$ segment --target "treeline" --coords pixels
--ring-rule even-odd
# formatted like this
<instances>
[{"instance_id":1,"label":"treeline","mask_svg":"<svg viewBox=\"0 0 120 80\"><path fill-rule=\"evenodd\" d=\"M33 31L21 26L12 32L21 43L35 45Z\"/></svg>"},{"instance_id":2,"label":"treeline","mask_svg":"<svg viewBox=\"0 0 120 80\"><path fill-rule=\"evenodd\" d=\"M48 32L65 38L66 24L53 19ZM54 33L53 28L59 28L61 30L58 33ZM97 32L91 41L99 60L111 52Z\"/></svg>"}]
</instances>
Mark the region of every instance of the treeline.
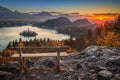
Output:
<instances>
[{"instance_id":1,"label":"treeline","mask_svg":"<svg viewBox=\"0 0 120 80\"><path fill-rule=\"evenodd\" d=\"M14 40L10 42L9 43L5 49L1 52L0 53L0 65L4 63L6 63L12 60L14 60L10 57L14 54L19 52L18 51L13 49L10 48L12 47L43 47L58 46L64 46L64 45L63 41L56 40L52 40L49 38L42 38L38 39L34 38L35 39L31 39L28 41L29 40L23 41L22 38L18 39L20 40ZM45 49L43 50L38 50L42 52L47 52L47 50ZM29 53L31 51L30 49ZM54 51L53 49L52 51Z\"/></svg>"},{"instance_id":2,"label":"treeline","mask_svg":"<svg viewBox=\"0 0 120 80\"><path fill-rule=\"evenodd\" d=\"M110 22L109 20L109 22L105 22L104 25L99 25L94 31L90 30L87 30L86 34L80 34L79 37L78 37L74 39L72 37L68 40L64 40L65 45L67 45L73 48L74 49L79 50L77 51L81 51L87 47L87 46L92 45L107 46L113 47L115 46L120 47L120 16L117 16L119 17L115 20Z\"/></svg>"},{"instance_id":3,"label":"treeline","mask_svg":"<svg viewBox=\"0 0 120 80\"><path fill-rule=\"evenodd\" d=\"M7 47L8 48L13 47L17 47L21 44L23 44L23 46L27 47L27 46L31 47L30 46L34 47L35 46L46 46L44 45L49 46L48 43L52 42L56 42L55 41L50 39L51 38L44 38L36 39L36 38L24 41L23 41L21 37L19 40L14 40L10 42L9 43Z\"/></svg>"},{"instance_id":4,"label":"treeline","mask_svg":"<svg viewBox=\"0 0 120 80\"><path fill-rule=\"evenodd\" d=\"M7 63L8 62L14 60L11 58L11 54L12 55L17 52L14 50L12 50L7 48L5 49L1 52L0 53L0 65L3 64Z\"/></svg>"},{"instance_id":5,"label":"treeline","mask_svg":"<svg viewBox=\"0 0 120 80\"><path fill-rule=\"evenodd\" d=\"M69 35L73 37L77 37L81 35L81 34L84 35L86 34L89 29L86 28L86 27L80 26L82 27L65 27L59 28L58 27L57 32L60 33Z\"/></svg>"},{"instance_id":6,"label":"treeline","mask_svg":"<svg viewBox=\"0 0 120 80\"><path fill-rule=\"evenodd\" d=\"M30 24L30 22L24 21L0 21L0 28L3 27L8 27L21 26Z\"/></svg>"}]
</instances>

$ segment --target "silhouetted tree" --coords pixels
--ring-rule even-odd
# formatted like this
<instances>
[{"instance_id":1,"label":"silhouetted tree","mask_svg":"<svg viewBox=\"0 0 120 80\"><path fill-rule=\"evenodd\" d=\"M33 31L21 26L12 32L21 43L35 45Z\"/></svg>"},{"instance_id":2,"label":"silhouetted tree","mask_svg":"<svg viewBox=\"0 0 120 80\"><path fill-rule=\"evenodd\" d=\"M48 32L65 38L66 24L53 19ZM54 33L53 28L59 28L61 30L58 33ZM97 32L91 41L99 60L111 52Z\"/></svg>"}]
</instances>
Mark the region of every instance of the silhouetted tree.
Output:
<instances>
[{"instance_id":1,"label":"silhouetted tree","mask_svg":"<svg viewBox=\"0 0 120 80\"><path fill-rule=\"evenodd\" d=\"M12 46L15 47L15 45L16 47L15 42L13 39Z\"/></svg>"},{"instance_id":2,"label":"silhouetted tree","mask_svg":"<svg viewBox=\"0 0 120 80\"><path fill-rule=\"evenodd\" d=\"M115 22L115 27L114 27L116 32L120 34L120 14Z\"/></svg>"},{"instance_id":3,"label":"silhouetted tree","mask_svg":"<svg viewBox=\"0 0 120 80\"><path fill-rule=\"evenodd\" d=\"M46 42L46 38L45 39L44 37L43 42Z\"/></svg>"},{"instance_id":4,"label":"silhouetted tree","mask_svg":"<svg viewBox=\"0 0 120 80\"><path fill-rule=\"evenodd\" d=\"M47 42L50 42L50 38L47 38Z\"/></svg>"},{"instance_id":5,"label":"silhouetted tree","mask_svg":"<svg viewBox=\"0 0 120 80\"><path fill-rule=\"evenodd\" d=\"M22 41L22 38L19 38L19 42Z\"/></svg>"},{"instance_id":6,"label":"silhouetted tree","mask_svg":"<svg viewBox=\"0 0 120 80\"><path fill-rule=\"evenodd\" d=\"M9 42L7 46L7 48L13 47L12 46L12 42Z\"/></svg>"},{"instance_id":7,"label":"silhouetted tree","mask_svg":"<svg viewBox=\"0 0 120 80\"><path fill-rule=\"evenodd\" d=\"M16 39L14 43L15 43L15 47L16 46L18 45L18 41Z\"/></svg>"}]
</instances>

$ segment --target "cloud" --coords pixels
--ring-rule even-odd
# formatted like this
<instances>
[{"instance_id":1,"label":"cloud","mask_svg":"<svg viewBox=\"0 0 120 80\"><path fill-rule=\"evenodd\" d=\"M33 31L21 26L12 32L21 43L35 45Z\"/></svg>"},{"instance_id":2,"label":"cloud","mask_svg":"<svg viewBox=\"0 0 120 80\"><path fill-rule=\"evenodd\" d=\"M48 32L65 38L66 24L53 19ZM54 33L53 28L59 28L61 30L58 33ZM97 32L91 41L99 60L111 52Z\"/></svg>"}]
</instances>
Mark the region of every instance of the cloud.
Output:
<instances>
[{"instance_id":1,"label":"cloud","mask_svg":"<svg viewBox=\"0 0 120 80\"><path fill-rule=\"evenodd\" d=\"M69 13L59 14L59 17L67 17L71 20L73 21L79 19L86 18L84 16L77 12L73 13Z\"/></svg>"},{"instance_id":2,"label":"cloud","mask_svg":"<svg viewBox=\"0 0 120 80\"><path fill-rule=\"evenodd\" d=\"M93 13L93 15L98 16L113 16L120 15L120 13Z\"/></svg>"},{"instance_id":3,"label":"cloud","mask_svg":"<svg viewBox=\"0 0 120 80\"><path fill-rule=\"evenodd\" d=\"M90 13L84 14L84 15L77 12L72 13L68 13L58 12L52 11L54 12L47 12L56 17L66 17L70 19L72 21L74 21L78 19L84 19L84 18L94 21L99 21L99 20L102 16L103 20L112 20L116 18L114 17L118 17L116 16L120 15L120 13ZM36 12L39 13L41 12ZM32 13L34 13L33 11Z\"/></svg>"},{"instance_id":4,"label":"cloud","mask_svg":"<svg viewBox=\"0 0 120 80\"><path fill-rule=\"evenodd\" d=\"M99 22L101 17L103 20L102 21L115 20L116 19L119 14L120 16L120 13L90 13L92 14L87 14L83 16L86 17L88 19Z\"/></svg>"},{"instance_id":5,"label":"cloud","mask_svg":"<svg viewBox=\"0 0 120 80\"><path fill-rule=\"evenodd\" d=\"M86 14L86 17L90 17L99 16L116 16L120 15L120 13L94 13L90 14Z\"/></svg>"},{"instance_id":6,"label":"cloud","mask_svg":"<svg viewBox=\"0 0 120 80\"><path fill-rule=\"evenodd\" d=\"M54 15L58 15L63 14L63 12L48 12Z\"/></svg>"}]
</instances>

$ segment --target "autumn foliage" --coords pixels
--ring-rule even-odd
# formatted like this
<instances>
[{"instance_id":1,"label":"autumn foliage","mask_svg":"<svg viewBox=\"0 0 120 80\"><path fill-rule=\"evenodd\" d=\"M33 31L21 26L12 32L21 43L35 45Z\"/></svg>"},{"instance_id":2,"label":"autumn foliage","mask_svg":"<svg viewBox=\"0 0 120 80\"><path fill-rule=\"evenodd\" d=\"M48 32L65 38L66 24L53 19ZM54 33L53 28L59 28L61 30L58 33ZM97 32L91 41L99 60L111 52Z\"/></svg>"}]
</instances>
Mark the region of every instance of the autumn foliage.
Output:
<instances>
[{"instance_id":1,"label":"autumn foliage","mask_svg":"<svg viewBox=\"0 0 120 80\"><path fill-rule=\"evenodd\" d=\"M7 48L2 51L4 52L1 52L0 57L0 64L6 63L12 60L11 55L15 53L16 53L16 51L9 49L8 50Z\"/></svg>"},{"instance_id":2,"label":"autumn foliage","mask_svg":"<svg viewBox=\"0 0 120 80\"><path fill-rule=\"evenodd\" d=\"M99 29L100 34L98 36L96 40L96 44L102 46L116 46L120 47L120 30L119 32L120 28L120 17L119 15L118 20L117 18L114 22L106 23L105 24L101 29Z\"/></svg>"},{"instance_id":3,"label":"autumn foliage","mask_svg":"<svg viewBox=\"0 0 120 80\"><path fill-rule=\"evenodd\" d=\"M117 33L113 32L106 32L108 33L104 34L101 33L100 37L97 38L96 43L101 46L119 46L120 48L120 37Z\"/></svg>"}]
</instances>

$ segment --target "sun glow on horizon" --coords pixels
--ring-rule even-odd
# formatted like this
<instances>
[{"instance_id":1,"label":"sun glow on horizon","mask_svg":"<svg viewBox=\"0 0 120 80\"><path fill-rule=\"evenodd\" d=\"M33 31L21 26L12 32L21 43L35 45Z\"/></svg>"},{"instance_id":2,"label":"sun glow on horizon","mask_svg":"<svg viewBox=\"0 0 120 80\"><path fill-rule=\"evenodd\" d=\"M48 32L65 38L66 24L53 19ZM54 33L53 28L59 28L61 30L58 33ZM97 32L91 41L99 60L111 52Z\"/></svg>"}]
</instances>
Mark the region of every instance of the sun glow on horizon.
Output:
<instances>
[{"instance_id":1,"label":"sun glow on horizon","mask_svg":"<svg viewBox=\"0 0 120 80\"><path fill-rule=\"evenodd\" d=\"M100 21L104 20L102 19L104 18L100 17Z\"/></svg>"},{"instance_id":2,"label":"sun glow on horizon","mask_svg":"<svg viewBox=\"0 0 120 80\"><path fill-rule=\"evenodd\" d=\"M110 20L114 20L117 16L118 15L91 15L93 16L88 16L87 18L96 22L99 23L103 22L103 23Z\"/></svg>"}]
</instances>

